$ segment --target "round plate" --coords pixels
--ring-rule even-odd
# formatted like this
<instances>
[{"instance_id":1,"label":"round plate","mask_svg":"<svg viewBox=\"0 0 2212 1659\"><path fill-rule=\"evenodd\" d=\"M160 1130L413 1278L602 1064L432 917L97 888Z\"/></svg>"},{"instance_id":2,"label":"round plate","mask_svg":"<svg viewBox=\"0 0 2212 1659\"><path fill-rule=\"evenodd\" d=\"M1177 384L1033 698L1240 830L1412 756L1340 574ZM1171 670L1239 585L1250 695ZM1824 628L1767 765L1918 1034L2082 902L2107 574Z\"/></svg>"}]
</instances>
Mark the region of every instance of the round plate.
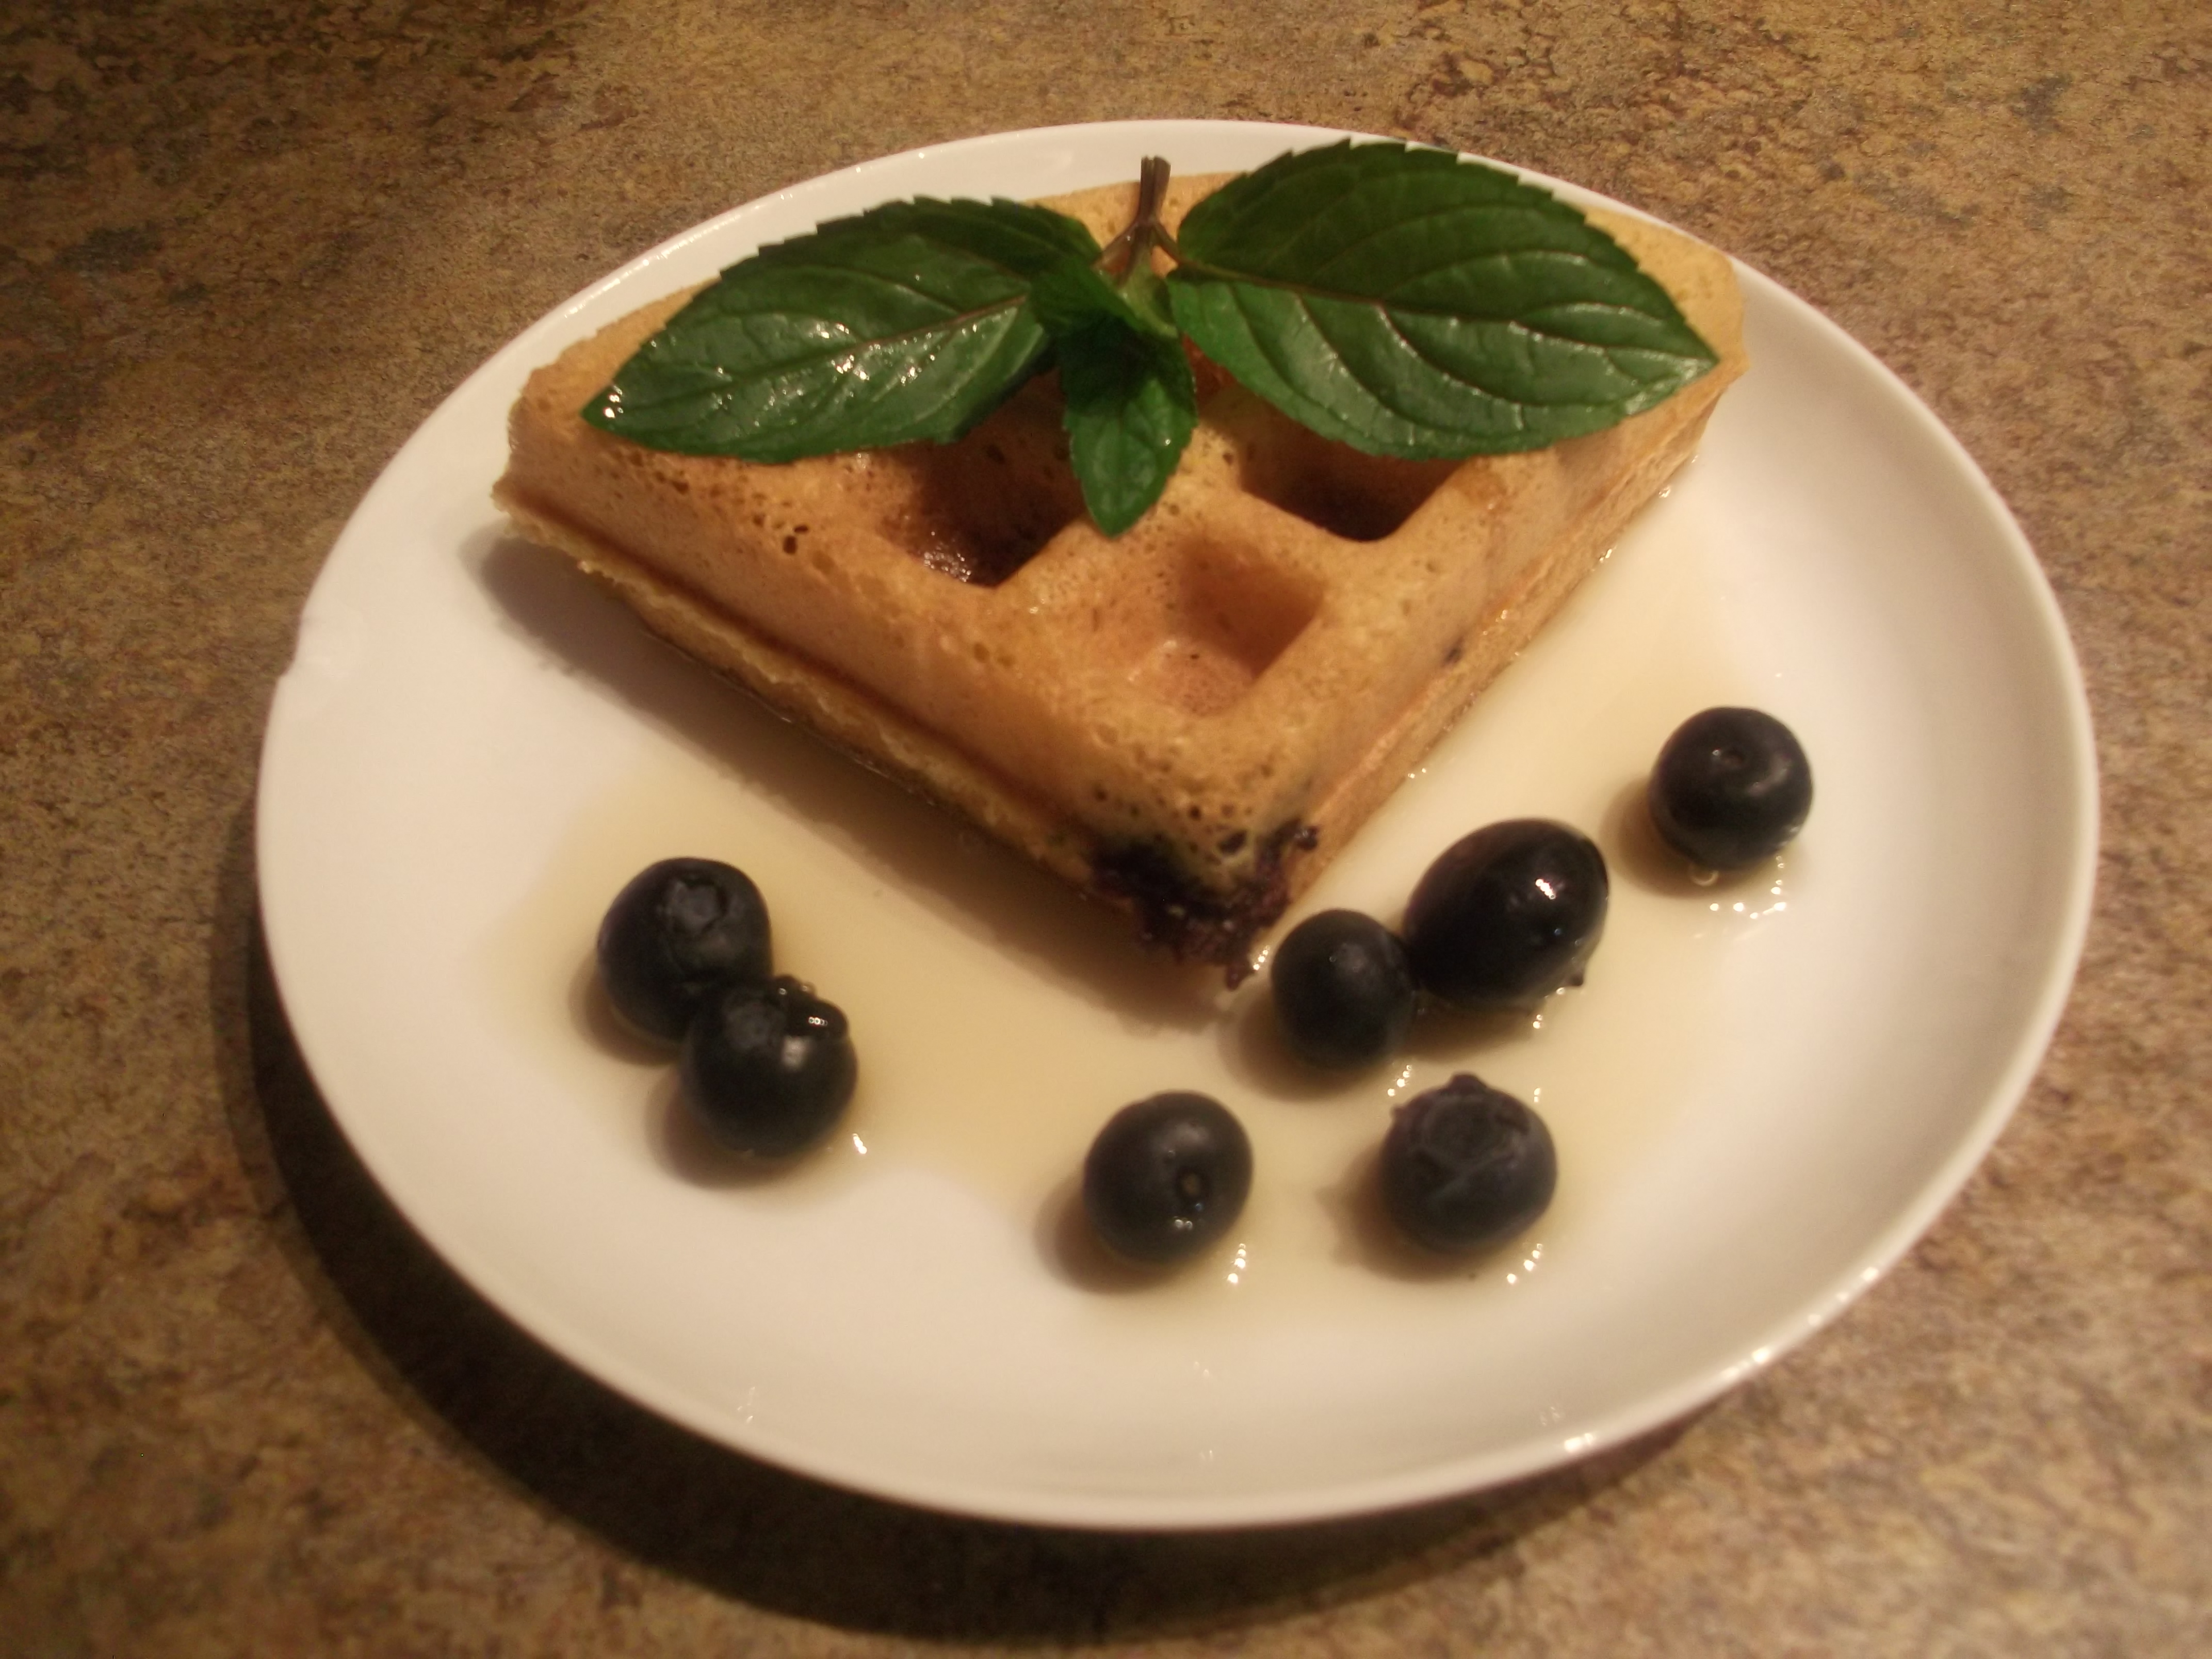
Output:
<instances>
[{"instance_id":1,"label":"round plate","mask_svg":"<svg viewBox=\"0 0 2212 1659\"><path fill-rule=\"evenodd\" d=\"M258 836L265 926L289 1018L331 1109L398 1206L470 1281L543 1340L612 1386L707 1436L817 1477L933 1507L1044 1522L1165 1528L1282 1522L1404 1504L1528 1474L1650 1428L1707 1400L1831 1319L1911 1243L1977 1164L2027 1085L2061 1008L2085 927L2094 849L2094 777L2085 702L2062 624L2028 547L1972 460L1895 378L1799 300L1744 270L1752 373L1722 401L1700 458L1338 861L1304 908L1350 904L1395 920L1419 869L1458 835L1498 817L1547 815L1583 825L1613 862L1613 915L1587 983L1521 1021L1424 1024L1405 1061L1348 1080L1303 1078L1279 1056L1259 981L1232 996L1141 957L1111 919L787 726L656 641L556 557L512 538L489 501L510 404L529 369L620 313L821 221L909 194L1036 197L1130 178L1156 152L1184 173L1245 168L1337 133L1241 124L1141 122L1006 134L872 161L747 204L659 246L551 313L495 356L423 424L362 502L313 590L266 735ZM758 879L775 913L779 962L848 1009L864 1070L850 1122L799 1168L766 1176L716 1158L675 1106L668 1063L611 1028L587 965L599 912L637 866L673 853L726 857ZM1443 1268L1408 1257L1371 1216L1366 1170L1395 1102L1461 1069L1522 1093L1551 1121L1563 1168L1553 1211L1506 1251ZM1260 1168L1245 1224L1222 1252L1161 1283L1118 1277L1090 1255L1068 1200L1089 1138L1120 1103L1169 1086L1213 1091L1246 1121ZM1680 718L1717 702L1759 703L1792 724L1813 756L1819 794L1807 832L1775 865L1703 888L1649 848L1634 802L1648 759Z\"/></svg>"}]
</instances>

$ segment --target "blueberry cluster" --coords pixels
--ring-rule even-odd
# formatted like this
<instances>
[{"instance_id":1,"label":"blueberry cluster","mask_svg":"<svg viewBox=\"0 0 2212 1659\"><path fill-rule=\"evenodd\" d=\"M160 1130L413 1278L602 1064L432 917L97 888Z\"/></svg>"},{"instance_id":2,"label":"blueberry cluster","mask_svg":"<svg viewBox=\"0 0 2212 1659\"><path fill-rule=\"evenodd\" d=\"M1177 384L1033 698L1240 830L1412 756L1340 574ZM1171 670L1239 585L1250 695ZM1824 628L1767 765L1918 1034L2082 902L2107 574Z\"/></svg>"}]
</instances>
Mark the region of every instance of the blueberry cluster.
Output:
<instances>
[{"instance_id":1,"label":"blueberry cluster","mask_svg":"<svg viewBox=\"0 0 2212 1659\"><path fill-rule=\"evenodd\" d=\"M1364 914L1336 908L1306 918L1276 948L1269 975L1273 1003L1285 1044L1305 1064L1334 1070L1371 1066L1399 1051L1424 998L1462 1012L1500 1012L1534 1006L1564 986L1577 985L1603 932L1610 890L1606 861L1593 841L1568 825L1537 818L1495 823L1461 838L1437 857L1412 890L1401 934ZM1472 1252L1498 1243L1530 1226L1548 1206L1558 1179L1554 1145L1542 1120L1524 1103L1463 1073L1399 1107L1382 1143L1376 1174L1383 1207L1407 1238L1439 1253ZM1251 1180L1250 1145L1233 1115L1208 1097L1172 1093L1125 1109L1102 1132L1085 1166L1084 1200L1095 1231L1116 1253L1143 1261L1170 1262L1196 1253L1235 1221ZM1648 812L1660 839L1702 870L1742 869L1772 855L1796 835L1811 810L1811 769L1801 744L1783 723L1756 709L1711 708L1686 720L1664 744L1647 784Z\"/></svg>"},{"instance_id":2,"label":"blueberry cluster","mask_svg":"<svg viewBox=\"0 0 2212 1659\"><path fill-rule=\"evenodd\" d=\"M704 859L675 858L655 863L634 878L613 901L598 932L597 957L602 984L618 1016L645 1036L680 1046L681 1097L715 1140L737 1151L770 1159L793 1155L822 1137L854 1091L858 1065L845 1015L798 979L774 975L768 907L754 882L732 866Z\"/></svg>"},{"instance_id":3,"label":"blueberry cluster","mask_svg":"<svg viewBox=\"0 0 2212 1659\"><path fill-rule=\"evenodd\" d=\"M1526 1009L1582 979L1605 924L1610 885L1604 857L1588 836L1549 819L1513 819L1480 828L1445 848L1413 887L1399 933L1360 912L1336 908L1310 916L1283 939L1270 969L1272 1000L1286 1046L1305 1064L1333 1070L1373 1065L1404 1045L1423 998L1464 1012ZM741 871L714 860L679 857L655 863L629 882L607 911L596 943L602 982L617 1014L643 1035L679 1046L682 1098L717 1141L758 1158L787 1158L819 1139L845 1107L857 1082L857 1061L843 1012L797 979L774 975L769 912L759 890ZM1557 1160L1548 1128L1526 1104L1463 1073L1398 1108L1382 1142L1376 1176L1383 1207L1408 1239L1439 1253L1472 1253L1515 1237L1545 1212L1557 1182ZM1209 1096L1172 1091L1124 1107L1097 1134L1083 1166L1082 1200L1094 1233L1115 1255L1146 1264L1171 1264L1200 1253L1236 1223L1252 1186L1253 1151L1237 1118ZM1686 720L1663 746L1646 789L1650 819L1662 841L1703 869L1741 869L1770 856L1796 836L1811 809L1810 763L1786 726L1758 710L1715 708Z\"/></svg>"},{"instance_id":4,"label":"blueberry cluster","mask_svg":"<svg viewBox=\"0 0 2212 1659\"><path fill-rule=\"evenodd\" d=\"M1402 938L1360 912L1332 909L1308 918L1283 939L1273 960L1269 983L1279 1024L1289 1048L1309 1064L1338 1069L1373 1064L1397 1052L1411 1028L1421 995L1463 1012L1496 1012L1533 1006L1565 985L1578 983L1603 931L1610 891L1606 862L1594 842L1570 826L1544 819L1514 819L1492 824L1464 836L1440 854L1416 884L1406 908ZM1473 1252L1517 1234L1544 1212L1556 1185L1557 1161L1548 1129L1526 1104L1463 1073L1398 1108L1382 1147L1376 1174L1384 1209L1401 1232L1419 1244L1442 1253Z\"/></svg>"}]
</instances>

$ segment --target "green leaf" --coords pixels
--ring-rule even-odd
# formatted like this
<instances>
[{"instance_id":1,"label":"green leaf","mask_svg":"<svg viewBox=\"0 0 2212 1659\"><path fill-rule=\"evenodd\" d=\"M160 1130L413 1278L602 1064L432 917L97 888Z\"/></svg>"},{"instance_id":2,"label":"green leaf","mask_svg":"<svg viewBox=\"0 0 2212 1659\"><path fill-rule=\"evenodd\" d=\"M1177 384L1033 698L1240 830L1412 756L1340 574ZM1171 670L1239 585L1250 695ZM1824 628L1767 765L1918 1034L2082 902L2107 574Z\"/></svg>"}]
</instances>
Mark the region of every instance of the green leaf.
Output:
<instances>
[{"instance_id":1,"label":"green leaf","mask_svg":"<svg viewBox=\"0 0 2212 1659\"><path fill-rule=\"evenodd\" d=\"M1190 439L1197 418L1196 383L1157 276L1141 258L1120 289L1093 267L1073 258L1038 277L1032 290L1035 310L1050 335L1060 374L1073 465L1091 519L1106 535L1117 536L1135 523L1158 501Z\"/></svg>"},{"instance_id":2,"label":"green leaf","mask_svg":"<svg viewBox=\"0 0 2212 1659\"><path fill-rule=\"evenodd\" d=\"M1718 361L1663 290L1619 245L1565 203L1506 173L1435 149L1346 143L1289 155L1226 185L1194 207L1178 232L1179 266L1168 279L1176 320L1208 356L1297 422L1371 453L1424 459L1531 449L1605 428L1662 401Z\"/></svg>"},{"instance_id":3,"label":"green leaf","mask_svg":"<svg viewBox=\"0 0 2212 1659\"><path fill-rule=\"evenodd\" d=\"M1080 222L1044 209L1015 203L922 200L890 204L760 251L699 293L639 349L581 413L592 425L653 448L766 461L962 435L1042 367L1048 340L1027 301L1032 280L1064 260L1095 258L1100 248Z\"/></svg>"}]
</instances>

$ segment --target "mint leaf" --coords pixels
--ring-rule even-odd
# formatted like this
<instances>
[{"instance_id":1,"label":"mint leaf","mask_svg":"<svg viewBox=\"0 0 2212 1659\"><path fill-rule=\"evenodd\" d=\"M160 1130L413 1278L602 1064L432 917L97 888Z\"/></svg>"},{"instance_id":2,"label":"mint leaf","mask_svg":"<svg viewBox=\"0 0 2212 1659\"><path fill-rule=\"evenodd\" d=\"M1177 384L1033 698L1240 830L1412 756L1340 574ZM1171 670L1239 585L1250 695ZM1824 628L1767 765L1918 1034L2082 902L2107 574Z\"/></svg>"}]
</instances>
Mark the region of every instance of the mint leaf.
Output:
<instances>
[{"instance_id":1,"label":"mint leaf","mask_svg":"<svg viewBox=\"0 0 2212 1659\"><path fill-rule=\"evenodd\" d=\"M1044 209L1015 203L922 200L890 204L762 251L725 270L638 350L581 414L592 425L653 448L766 461L962 435L1042 366L1047 337L1027 302L1032 280L1064 260L1095 258L1098 244L1079 222Z\"/></svg>"},{"instance_id":2,"label":"mint leaf","mask_svg":"<svg viewBox=\"0 0 2212 1659\"><path fill-rule=\"evenodd\" d=\"M1072 462L1091 517L1103 533L1115 537L1133 525L1159 498L1192 434L1197 418L1195 381L1178 333L1168 313L1163 283L1141 256L1120 289L1091 265L1072 258L1037 277L1031 295L1036 313L1050 335L1060 378Z\"/></svg>"},{"instance_id":3,"label":"mint leaf","mask_svg":"<svg viewBox=\"0 0 2212 1659\"><path fill-rule=\"evenodd\" d=\"M1346 143L1286 155L1226 185L1194 207L1177 233L1179 266L1168 279L1176 320L1208 356L1297 422L1366 452L1414 459L1527 450L1602 428L1663 400L1718 361L1666 294L1620 246L1568 204L1504 173L1435 149Z\"/></svg>"}]
</instances>

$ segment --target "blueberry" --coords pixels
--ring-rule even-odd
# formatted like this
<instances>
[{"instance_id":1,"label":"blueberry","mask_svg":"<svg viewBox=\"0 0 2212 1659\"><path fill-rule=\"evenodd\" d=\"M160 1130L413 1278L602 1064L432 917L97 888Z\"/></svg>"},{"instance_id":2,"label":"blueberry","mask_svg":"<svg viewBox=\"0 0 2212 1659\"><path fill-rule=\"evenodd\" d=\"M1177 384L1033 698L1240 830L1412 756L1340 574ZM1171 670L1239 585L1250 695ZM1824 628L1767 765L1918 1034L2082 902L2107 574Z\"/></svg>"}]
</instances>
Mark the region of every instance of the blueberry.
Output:
<instances>
[{"instance_id":1,"label":"blueberry","mask_svg":"<svg viewBox=\"0 0 2212 1659\"><path fill-rule=\"evenodd\" d=\"M1724 707L1706 709L1681 725L1663 745L1650 779L1646 795L1652 823L1665 843L1695 863L1710 870L1740 870L1771 856L1797 835L1810 812L1814 787L1809 761L1796 737L1784 723L1758 709Z\"/></svg>"},{"instance_id":2,"label":"blueberry","mask_svg":"<svg viewBox=\"0 0 2212 1659\"><path fill-rule=\"evenodd\" d=\"M1286 1042L1298 1058L1318 1067L1346 1068L1370 1064L1394 1053L1403 1042L1415 1011L1417 988L1404 946L1395 935L1374 919L1352 910L1337 909L1316 914L1299 924L1279 943L1269 969L1273 1005Z\"/></svg>"},{"instance_id":3,"label":"blueberry","mask_svg":"<svg viewBox=\"0 0 2212 1659\"><path fill-rule=\"evenodd\" d=\"M708 993L727 981L765 982L772 970L769 921L763 896L745 874L726 864L696 858L675 858L655 863L634 878L617 896L602 921L596 944L602 983L616 1011L638 1030L672 1042L680 1041Z\"/></svg>"},{"instance_id":4,"label":"blueberry","mask_svg":"<svg viewBox=\"0 0 2212 1659\"><path fill-rule=\"evenodd\" d=\"M1526 819L1495 823L1453 843L1425 872L1408 902L1403 934L1408 955L1420 985L1446 1002L1473 1011L1532 1006L1565 984L1577 983L1601 934L1607 908L1608 878L1603 857L1592 842L1569 826L1545 820Z\"/></svg>"},{"instance_id":5,"label":"blueberry","mask_svg":"<svg viewBox=\"0 0 2212 1659\"><path fill-rule=\"evenodd\" d=\"M1463 1073L1398 1108L1383 1142L1378 1169L1383 1205L1397 1226L1415 1243L1441 1253L1469 1253L1503 1242L1530 1226L1548 1207L1557 1183L1556 1154L1548 1130L1537 1115L1518 1100Z\"/></svg>"},{"instance_id":6,"label":"blueberry","mask_svg":"<svg viewBox=\"0 0 2212 1659\"><path fill-rule=\"evenodd\" d=\"M1084 1206L1097 1237L1112 1252L1136 1261L1155 1264L1176 1262L1198 1253L1236 1222L1249 1194L1253 1170L1250 1144L1239 1121L1214 1098L1194 1092L1170 1091L1123 1108L1101 1129L1085 1161L1082 1187Z\"/></svg>"},{"instance_id":7,"label":"blueberry","mask_svg":"<svg viewBox=\"0 0 2212 1659\"><path fill-rule=\"evenodd\" d=\"M766 1158L788 1157L825 1133L854 1091L858 1064L844 1013L798 980L781 975L763 984L731 982L713 994L700 1011L684 1040L679 1067L683 1098L717 1140L735 1150Z\"/></svg>"}]
</instances>

